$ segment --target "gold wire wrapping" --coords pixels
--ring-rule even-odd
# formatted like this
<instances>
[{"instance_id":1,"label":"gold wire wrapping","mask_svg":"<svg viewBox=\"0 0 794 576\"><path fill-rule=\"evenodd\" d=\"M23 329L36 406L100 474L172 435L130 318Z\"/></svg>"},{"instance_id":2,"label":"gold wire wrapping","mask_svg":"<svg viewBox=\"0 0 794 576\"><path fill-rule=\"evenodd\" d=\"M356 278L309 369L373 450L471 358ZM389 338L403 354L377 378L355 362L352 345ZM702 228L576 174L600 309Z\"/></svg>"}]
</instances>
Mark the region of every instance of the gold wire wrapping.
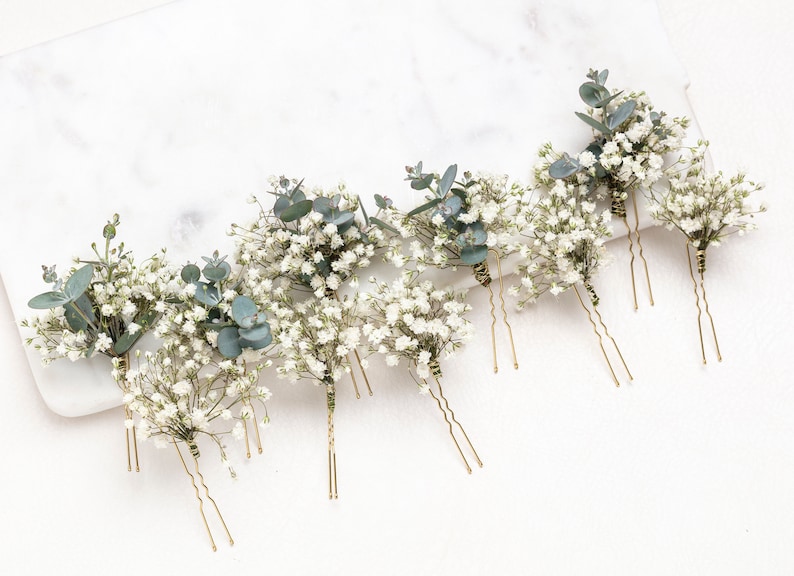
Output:
<instances>
[{"instance_id":1,"label":"gold wire wrapping","mask_svg":"<svg viewBox=\"0 0 794 576\"><path fill-rule=\"evenodd\" d=\"M172 437L172 442L176 450L185 472L190 478L195 494L196 498L199 502L199 509L201 517L211 543L212 551L218 551L204 511L204 503L197 485L195 477L189 470L180 450L176 439ZM193 456L195 467L195 472L198 477L203 488L206 497L212 504L219 518L229 540L230 545L234 545L234 541L230 533L217 504L210 494L209 489L205 482L204 478L200 471L197 457ZM189 447L192 455L195 444Z\"/></svg>"},{"instance_id":2,"label":"gold wire wrapping","mask_svg":"<svg viewBox=\"0 0 794 576\"><path fill-rule=\"evenodd\" d=\"M485 260L472 266L473 273L476 279L482 286L488 288L492 280L487 260Z\"/></svg>"},{"instance_id":3,"label":"gold wire wrapping","mask_svg":"<svg viewBox=\"0 0 794 576\"><path fill-rule=\"evenodd\" d=\"M453 423L458 427L470 449L479 467L484 466L465 430L457 419L446 398L444 395L440 380L441 373L440 364L436 361L432 361L429 365L434 380L438 389L438 396L434 393L430 384L424 378L423 381L431 396L435 401L447 424L449 434L453 441L457 450L463 461L468 473L472 474L472 469L454 433Z\"/></svg>"},{"instance_id":4,"label":"gold wire wrapping","mask_svg":"<svg viewBox=\"0 0 794 576\"><path fill-rule=\"evenodd\" d=\"M612 214L620 218L625 219L627 213L625 203L625 199L622 198L620 194L613 191L611 194L611 203L610 210Z\"/></svg>"},{"instance_id":5,"label":"gold wire wrapping","mask_svg":"<svg viewBox=\"0 0 794 576\"><path fill-rule=\"evenodd\" d=\"M702 275L706 270L706 249L696 249L696 255L697 269L698 273Z\"/></svg>"},{"instance_id":6,"label":"gold wire wrapping","mask_svg":"<svg viewBox=\"0 0 794 576\"><path fill-rule=\"evenodd\" d=\"M331 381L325 384L326 390L327 418L328 465L329 499L338 499L337 476L334 429L335 393L335 386Z\"/></svg>"}]
</instances>

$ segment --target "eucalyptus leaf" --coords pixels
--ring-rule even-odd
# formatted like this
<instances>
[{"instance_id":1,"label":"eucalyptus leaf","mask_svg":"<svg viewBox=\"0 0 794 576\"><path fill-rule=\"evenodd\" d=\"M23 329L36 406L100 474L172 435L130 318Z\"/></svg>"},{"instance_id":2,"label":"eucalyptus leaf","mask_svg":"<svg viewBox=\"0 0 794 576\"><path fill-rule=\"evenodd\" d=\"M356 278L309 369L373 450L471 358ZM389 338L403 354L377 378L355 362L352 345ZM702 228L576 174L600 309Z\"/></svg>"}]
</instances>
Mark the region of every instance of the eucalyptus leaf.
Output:
<instances>
[{"instance_id":1,"label":"eucalyptus leaf","mask_svg":"<svg viewBox=\"0 0 794 576\"><path fill-rule=\"evenodd\" d=\"M69 326L73 331L77 332L86 330L88 327L88 323L84 315L75 302L70 302L65 307L64 312L64 316Z\"/></svg>"},{"instance_id":2,"label":"eucalyptus leaf","mask_svg":"<svg viewBox=\"0 0 794 576\"><path fill-rule=\"evenodd\" d=\"M579 94L582 100L589 106L594 107L598 107L599 103L609 96L609 91L602 85L592 82L583 83L579 88Z\"/></svg>"},{"instance_id":3,"label":"eucalyptus leaf","mask_svg":"<svg viewBox=\"0 0 794 576\"><path fill-rule=\"evenodd\" d=\"M461 259L465 265L475 265L485 261L488 253L488 249L487 246L481 245L475 246L467 246L461 249Z\"/></svg>"},{"instance_id":4,"label":"eucalyptus leaf","mask_svg":"<svg viewBox=\"0 0 794 576\"><path fill-rule=\"evenodd\" d=\"M83 294L90 284L94 270L92 265L87 264L73 273L66 282L63 288L63 292L70 301L76 300L79 296Z\"/></svg>"},{"instance_id":5,"label":"eucalyptus leaf","mask_svg":"<svg viewBox=\"0 0 794 576\"><path fill-rule=\"evenodd\" d=\"M410 184L412 189L419 190L429 188L433 181L433 174L427 174L420 178L412 179Z\"/></svg>"},{"instance_id":6,"label":"eucalyptus leaf","mask_svg":"<svg viewBox=\"0 0 794 576\"><path fill-rule=\"evenodd\" d=\"M580 112L575 112L576 116L593 128L601 132L606 135L611 135L612 131L606 126L589 116Z\"/></svg>"},{"instance_id":7,"label":"eucalyptus leaf","mask_svg":"<svg viewBox=\"0 0 794 576\"><path fill-rule=\"evenodd\" d=\"M239 341L238 329L235 327L224 327L218 334L217 343L220 353L227 358L237 358L242 352L242 347Z\"/></svg>"},{"instance_id":8,"label":"eucalyptus leaf","mask_svg":"<svg viewBox=\"0 0 794 576\"><path fill-rule=\"evenodd\" d=\"M595 108L599 108L603 109L605 107L611 102L618 97L624 92L621 91L617 92L598 102Z\"/></svg>"},{"instance_id":9,"label":"eucalyptus leaf","mask_svg":"<svg viewBox=\"0 0 794 576\"><path fill-rule=\"evenodd\" d=\"M221 262L216 266L212 266L208 265L203 268L203 273L206 279L212 282L220 282L228 278L231 273L231 267L229 263L225 262Z\"/></svg>"},{"instance_id":10,"label":"eucalyptus leaf","mask_svg":"<svg viewBox=\"0 0 794 576\"><path fill-rule=\"evenodd\" d=\"M241 337L238 341L239 345L244 348L248 348L252 349L257 350L264 348L272 343L272 335L268 334L268 336L259 340L255 341L250 341L245 338Z\"/></svg>"},{"instance_id":11,"label":"eucalyptus leaf","mask_svg":"<svg viewBox=\"0 0 794 576\"><path fill-rule=\"evenodd\" d=\"M357 195L358 204L359 204L364 220L365 226L369 226L370 223L369 218L363 203L361 200L360 196Z\"/></svg>"},{"instance_id":12,"label":"eucalyptus leaf","mask_svg":"<svg viewBox=\"0 0 794 576\"><path fill-rule=\"evenodd\" d=\"M562 158L558 159L549 166L549 174L552 178L559 179L564 179L576 173L581 169L581 165L576 159L564 154Z\"/></svg>"},{"instance_id":13,"label":"eucalyptus leaf","mask_svg":"<svg viewBox=\"0 0 794 576\"><path fill-rule=\"evenodd\" d=\"M379 209L384 209L388 208L388 204L386 198L379 194L375 194L374 197L376 205Z\"/></svg>"},{"instance_id":14,"label":"eucalyptus leaf","mask_svg":"<svg viewBox=\"0 0 794 576\"><path fill-rule=\"evenodd\" d=\"M333 209L332 204L332 199L325 197L319 197L314 199L313 204L313 209L317 212L324 215L331 215Z\"/></svg>"},{"instance_id":15,"label":"eucalyptus leaf","mask_svg":"<svg viewBox=\"0 0 794 576\"><path fill-rule=\"evenodd\" d=\"M117 355L122 355L129 351L132 346L139 340L143 333L143 329L133 334L128 331L121 335L114 344L113 349Z\"/></svg>"},{"instance_id":16,"label":"eucalyptus leaf","mask_svg":"<svg viewBox=\"0 0 794 576\"><path fill-rule=\"evenodd\" d=\"M332 223L336 225L339 233L344 233L354 222L354 214L349 211L342 211L339 215L335 217Z\"/></svg>"},{"instance_id":17,"label":"eucalyptus leaf","mask_svg":"<svg viewBox=\"0 0 794 576\"><path fill-rule=\"evenodd\" d=\"M609 129L613 130L623 124L631 115L634 111L637 104L636 100L628 100L619 106L613 113L608 115L606 119L606 124Z\"/></svg>"},{"instance_id":18,"label":"eucalyptus leaf","mask_svg":"<svg viewBox=\"0 0 794 576\"><path fill-rule=\"evenodd\" d=\"M28 302L28 307L35 309L49 309L65 305L72 301L63 292L48 292L37 295Z\"/></svg>"},{"instance_id":19,"label":"eucalyptus leaf","mask_svg":"<svg viewBox=\"0 0 794 576\"><path fill-rule=\"evenodd\" d=\"M597 76L597 83L603 86L606 82L609 73L608 69L603 69L605 70L600 71Z\"/></svg>"},{"instance_id":20,"label":"eucalyptus leaf","mask_svg":"<svg viewBox=\"0 0 794 576\"><path fill-rule=\"evenodd\" d=\"M379 219L375 217L371 217L370 220L373 224L383 229L385 229L395 234L399 234L399 231L394 227Z\"/></svg>"},{"instance_id":21,"label":"eucalyptus leaf","mask_svg":"<svg viewBox=\"0 0 794 576\"><path fill-rule=\"evenodd\" d=\"M201 272L198 266L194 264L188 264L183 267L181 273L181 277L184 282L189 283L197 282L200 278Z\"/></svg>"},{"instance_id":22,"label":"eucalyptus leaf","mask_svg":"<svg viewBox=\"0 0 794 576\"><path fill-rule=\"evenodd\" d=\"M204 282L196 282L196 289L194 297L201 303L211 307L213 307L220 303L221 297L218 289L216 286L208 284Z\"/></svg>"},{"instance_id":23,"label":"eucalyptus leaf","mask_svg":"<svg viewBox=\"0 0 794 576\"><path fill-rule=\"evenodd\" d=\"M440 180L438 184L438 195L443 197L448 193L452 186L454 182L457 170L457 165L453 164L446 169Z\"/></svg>"},{"instance_id":24,"label":"eucalyptus leaf","mask_svg":"<svg viewBox=\"0 0 794 576\"><path fill-rule=\"evenodd\" d=\"M283 211L279 217L285 223L300 219L312 210L313 204L311 200L302 200L290 206Z\"/></svg>"},{"instance_id":25,"label":"eucalyptus leaf","mask_svg":"<svg viewBox=\"0 0 794 576\"><path fill-rule=\"evenodd\" d=\"M434 207L440 203L442 199L440 198L434 198L428 202L417 207L410 211L406 216L411 217L426 211Z\"/></svg>"},{"instance_id":26,"label":"eucalyptus leaf","mask_svg":"<svg viewBox=\"0 0 794 576\"><path fill-rule=\"evenodd\" d=\"M241 324L243 319L247 317L252 317L256 315L258 310L256 305L252 299L244 295L237 295L232 302L232 318L239 324Z\"/></svg>"},{"instance_id":27,"label":"eucalyptus leaf","mask_svg":"<svg viewBox=\"0 0 794 576\"><path fill-rule=\"evenodd\" d=\"M238 330L240 337L251 342L257 342L270 337L271 333L271 329L268 323L262 323L249 328L242 328Z\"/></svg>"},{"instance_id":28,"label":"eucalyptus leaf","mask_svg":"<svg viewBox=\"0 0 794 576\"><path fill-rule=\"evenodd\" d=\"M274 204L273 212L276 217L280 218L282 214L290 205L290 200L287 196L279 195Z\"/></svg>"}]
</instances>

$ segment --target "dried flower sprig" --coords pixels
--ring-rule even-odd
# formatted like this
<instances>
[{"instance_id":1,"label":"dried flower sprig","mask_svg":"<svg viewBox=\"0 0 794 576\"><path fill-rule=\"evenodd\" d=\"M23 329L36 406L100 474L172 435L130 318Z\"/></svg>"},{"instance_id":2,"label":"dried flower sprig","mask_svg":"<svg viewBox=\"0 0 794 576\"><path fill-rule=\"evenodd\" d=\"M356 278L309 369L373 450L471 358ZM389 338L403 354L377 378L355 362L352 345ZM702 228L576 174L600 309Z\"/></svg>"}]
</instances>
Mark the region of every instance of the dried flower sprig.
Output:
<instances>
[{"instance_id":1,"label":"dried flower sprig","mask_svg":"<svg viewBox=\"0 0 794 576\"><path fill-rule=\"evenodd\" d=\"M177 294L176 269L166 261L164 251L157 253L139 265L135 264L131 252L125 250L124 242L112 247L120 221L119 215L115 214L103 227L104 249L100 250L95 242L91 247L97 259L90 260L76 259L79 268L73 268L65 277L59 278L53 266L43 266L45 282L52 283L52 289L31 299L29 303L30 308L48 310L43 315L24 320L22 326L33 330L35 335L26 340L26 344L38 350L45 365L58 358L66 357L73 361L91 357L96 353L115 359L124 359L120 366L126 366L128 352L156 322L161 312L160 302ZM134 446L135 470L140 470L135 433L126 432L127 467L132 471L131 440Z\"/></svg>"},{"instance_id":2,"label":"dried flower sprig","mask_svg":"<svg viewBox=\"0 0 794 576\"><path fill-rule=\"evenodd\" d=\"M473 332L472 325L464 316L471 308L465 301L466 292L438 288L429 280L420 280L418 274L407 271L390 284L372 278L373 291L362 295L367 304L368 320L362 329L372 352L385 355L386 365L397 366L402 358L408 361L408 368L422 393L429 394L436 402L448 426L450 435L469 473L471 468L454 433L453 423L458 427L480 466L482 462L462 426L449 406L441 385L441 357L451 357L458 348L471 339ZM439 393L434 393L429 382L431 376Z\"/></svg>"},{"instance_id":3,"label":"dried flower sprig","mask_svg":"<svg viewBox=\"0 0 794 576\"><path fill-rule=\"evenodd\" d=\"M608 209L601 210L590 197L587 182L550 178L548 158L553 152L550 144L546 144L539 151L540 163L536 166L535 175L540 196L536 203L526 204L526 210L531 210L533 227L524 233L532 244L521 252L523 258L515 268L521 282L511 288L519 297L519 306L532 302L546 290L556 295L570 288L574 291L592 326L614 382L619 387L619 381L607 355L599 328L612 343L630 379L633 378L614 339L609 332L598 309L600 300L592 281L599 270L607 261L605 243L612 233L610 225L611 213ZM585 288L592 311L585 304L577 287L580 283ZM593 319L595 313L598 324Z\"/></svg>"},{"instance_id":4,"label":"dried flower sprig","mask_svg":"<svg viewBox=\"0 0 794 576\"><path fill-rule=\"evenodd\" d=\"M590 70L587 76L588 80L579 87L580 97L587 106L586 113L576 112L577 116L593 130L594 139L578 155L570 156L565 153L550 162L549 174L552 178L573 179L578 183L587 183L593 199L608 197L612 214L623 222L627 232L634 308L638 309L634 270L634 239L644 268L651 306L654 303L647 262L644 256L639 229L639 217L635 192L641 188L648 189L664 175L665 155L680 150L689 122L687 118L671 118L664 112L657 112L645 92L626 92L606 89L608 70ZM626 203L631 198L635 220L633 228L628 225Z\"/></svg>"},{"instance_id":5,"label":"dried flower sprig","mask_svg":"<svg viewBox=\"0 0 794 576\"><path fill-rule=\"evenodd\" d=\"M336 405L336 386L343 376L352 371L350 355L358 346L361 335L360 321L358 310L359 298L357 294L341 299L331 296L315 297L295 302L289 293L283 293L280 299L272 301L271 307L276 319L274 323L274 337L279 346L279 355L283 361L276 369L278 375L294 381L305 379L324 387L326 399L329 479L329 498L334 499L338 498L334 428L334 416ZM366 359L361 359L362 369L367 367Z\"/></svg>"},{"instance_id":6,"label":"dried flower sprig","mask_svg":"<svg viewBox=\"0 0 794 576\"><path fill-rule=\"evenodd\" d=\"M219 450L222 463L233 477L237 477L227 455L223 437L229 435L237 439L248 439L246 421L256 418L250 404L253 397L263 404L271 397L268 389L258 385L259 375L265 364L250 365L241 360L235 361L228 359L217 362L216 357L188 351L184 346L173 348L162 347L155 352L145 352L144 362L140 362L141 352L136 352L137 365L123 370L120 359L116 359L114 375L124 392L124 403L132 415L126 422L130 429L137 423L137 433L142 440L153 438L158 448L173 444L194 488L203 522L213 550L217 548L204 513L204 503L196 483L196 477L200 481L205 496L216 510L230 543L234 541L215 501L210 494L199 467L199 436L209 438ZM194 464L194 473L190 471L179 447L180 442L186 445Z\"/></svg>"},{"instance_id":7,"label":"dried flower sprig","mask_svg":"<svg viewBox=\"0 0 794 576\"><path fill-rule=\"evenodd\" d=\"M443 175L423 172L423 166L420 161L416 166L406 166L407 179L413 189L427 191L426 202L410 211L399 210L392 202L384 202L382 198L375 198L383 212L381 225L398 234L408 246L415 269L420 273L429 266L442 269L463 266L470 267L477 282L489 290L492 323L491 330L494 366L494 372L498 371L495 334L496 315L491 284L493 279L488 264L489 253L496 258L500 290L499 295L504 322L508 331L514 367L518 365L512 333L505 309L503 281L501 271L501 258L520 250L517 235L529 224L524 218L528 212L519 208L527 195L527 189L518 183L509 181L507 177L483 173L474 176L469 172L464 172L462 179L457 180L457 165L448 166ZM400 266L409 258L403 252L404 246L392 245L385 258Z\"/></svg>"},{"instance_id":8,"label":"dried flower sprig","mask_svg":"<svg viewBox=\"0 0 794 576\"><path fill-rule=\"evenodd\" d=\"M710 313L704 283L704 274L706 270L706 255L708 246L718 246L729 236L735 234L740 236L757 227L753 219L755 215L766 210L765 205L756 203L754 194L762 190L765 185L749 181L743 171L729 177L721 172L707 172L705 168L705 158L707 143L701 142L698 147L684 154L671 171L667 192L654 192L649 209L657 224L663 224L669 229L678 229L686 238L686 247L690 273L695 292L702 359L705 365L706 359L702 333L700 298L702 297L713 334L718 360L722 360L713 319ZM699 283L695 279L689 246L694 250Z\"/></svg>"}]
</instances>

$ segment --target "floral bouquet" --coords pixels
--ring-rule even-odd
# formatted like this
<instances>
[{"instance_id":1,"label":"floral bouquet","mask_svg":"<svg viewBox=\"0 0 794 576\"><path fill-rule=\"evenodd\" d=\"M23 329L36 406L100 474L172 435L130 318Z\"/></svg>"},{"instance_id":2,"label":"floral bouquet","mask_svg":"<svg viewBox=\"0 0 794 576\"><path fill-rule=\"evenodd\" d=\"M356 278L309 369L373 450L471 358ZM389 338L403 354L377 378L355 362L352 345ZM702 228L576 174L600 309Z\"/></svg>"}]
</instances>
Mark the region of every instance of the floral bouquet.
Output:
<instances>
[{"instance_id":1,"label":"floral bouquet","mask_svg":"<svg viewBox=\"0 0 794 576\"><path fill-rule=\"evenodd\" d=\"M698 328L703 363L707 364L702 332L700 298L702 297L713 334L718 360L722 360L713 319L710 313L704 283L704 274L706 270L706 253L709 246L719 246L725 238L733 234L741 235L758 227L751 220L755 214L766 211L766 207L753 201L750 195L763 189L763 185L747 180L745 174L740 172L732 176L725 176L722 172L710 173L705 171L705 158L707 143L700 142L699 147L682 157L672 169L667 193L654 193L650 212L658 224L663 224L669 229L677 228L686 238L686 247L690 274L694 287L698 317ZM694 249L699 283L700 295L692 264L691 251ZM673 173L682 164L683 168Z\"/></svg>"},{"instance_id":2,"label":"floral bouquet","mask_svg":"<svg viewBox=\"0 0 794 576\"><path fill-rule=\"evenodd\" d=\"M480 467L482 463L466 433L450 407L442 389L440 359L451 355L472 336L472 324L463 317L471 308L465 302L465 292L456 292L448 288L443 290L436 287L429 280L419 281L416 273L406 272L390 284L372 279L374 291L364 295L368 305L368 320L362 329L372 352L384 354L387 366L397 366L403 358L408 361L409 372L419 386L421 393L429 394L436 402L443 415L454 443L470 474L472 470L454 434L453 423L457 426L471 450ZM431 375L439 393L434 393L429 381Z\"/></svg>"},{"instance_id":3,"label":"floral bouquet","mask_svg":"<svg viewBox=\"0 0 794 576\"><path fill-rule=\"evenodd\" d=\"M687 118L671 118L664 112L657 112L645 92L627 93L606 88L608 70L590 70L587 75L588 81L580 86L579 93L587 108L586 113L576 112L577 116L593 130L594 138L583 151L574 156L566 154L548 154L549 174L553 178L569 180L586 185L592 198L608 198L612 215L620 218L626 228L631 258L630 265L634 305L638 309L634 272L634 252L632 235L636 239L646 278L651 306L653 297L647 263L644 256L639 231L639 220L635 190L642 188L648 190L661 179L664 173L665 154L680 150L689 122ZM635 224L633 229L628 225L626 203L630 196L633 207Z\"/></svg>"},{"instance_id":4,"label":"floral bouquet","mask_svg":"<svg viewBox=\"0 0 794 576\"><path fill-rule=\"evenodd\" d=\"M402 238L407 243L417 271L422 273L429 265L442 269L469 266L477 282L489 290L492 321L491 325L494 371L498 371L495 335L496 316L491 285L492 279L487 260L489 253L495 256L500 286L499 294L504 321L509 335L514 367L519 368L511 329L505 309L501 263L503 257L520 249L515 237L529 224L523 219L527 212L519 208L525 200L527 190L518 183L508 181L507 177L465 172L461 180L456 180L457 165L448 166L443 175L422 172L422 162L413 167L406 167L408 181L413 189L427 191L426 202L407 212L397 209L390 200L376 196L376 201L383 214L381 225ZM392 245L386 258L400 266L403 246Z\"/></svg>"}]
</instances>

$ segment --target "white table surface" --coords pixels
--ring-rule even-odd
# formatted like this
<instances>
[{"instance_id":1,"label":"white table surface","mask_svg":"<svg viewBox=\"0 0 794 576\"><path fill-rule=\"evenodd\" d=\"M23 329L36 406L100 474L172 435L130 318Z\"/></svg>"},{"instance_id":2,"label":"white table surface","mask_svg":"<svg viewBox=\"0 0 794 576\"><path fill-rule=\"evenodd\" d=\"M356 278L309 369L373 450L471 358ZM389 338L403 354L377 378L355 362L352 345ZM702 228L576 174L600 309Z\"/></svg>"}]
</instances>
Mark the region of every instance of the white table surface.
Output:
<instances>
[{"instance_id":1,"label":"white table surface","mask_svg":"<svg viewBox=\"0 0 794 576\"><path fill-rule=\"evenodd\" d=\"M661 228L644 235L655 271L656 307L631 311L627 292L617 287L603 303L604 313L636 375L635 383L616 390L608 380L588 327L569 298L530 311L531 326L552 326L561 317L568 323L550 338L524 328L523 370L456 391L454 404L486 464L467 478L429 408L426 430L400 430L400 410L424 410L425 402L381 389L374 398L350 403L337 427L342 497L331 504L324 497L322 403L300 390L281 387L264 456L239 465L240 479L233 484L211 468L206 477L238 544L210 553L188 482L171 453L146 449L141 474L128 474L122 464L117 410L71 420L48 411L34 385L5 294L0 295L0 346L7 402L0 423L0 447L5 462L0 477L0 558L18 574L159 574L184 570L200 573L261 570L273 574L658 574L789 574L794 572L794 396L787 357L792 342L789 250L793 237L783 218L794 205L785 176L794 124L790 110L793 12L783 0L740 3L658 0L672 43L691 79L690 99L717 166L729 172L739 165L766 182L770 211L759 219L761 230L711 253L708 282L725 362L700 366L691 290L682 264L683 249ZM151 1L76 2L0 1L0 53L7 53L158 3ZM500 410L520 398L527 422L519 434L500 425ZM317 429L297 429L278 415L299 408L317 413ZM617 260L599 283L623 287L625 256L616 249ZM554 377L533 378L533 359L557 361ZM487 373L487 352L472 352L481 359L474 376Z\"/></svg>"}]
</instances>

